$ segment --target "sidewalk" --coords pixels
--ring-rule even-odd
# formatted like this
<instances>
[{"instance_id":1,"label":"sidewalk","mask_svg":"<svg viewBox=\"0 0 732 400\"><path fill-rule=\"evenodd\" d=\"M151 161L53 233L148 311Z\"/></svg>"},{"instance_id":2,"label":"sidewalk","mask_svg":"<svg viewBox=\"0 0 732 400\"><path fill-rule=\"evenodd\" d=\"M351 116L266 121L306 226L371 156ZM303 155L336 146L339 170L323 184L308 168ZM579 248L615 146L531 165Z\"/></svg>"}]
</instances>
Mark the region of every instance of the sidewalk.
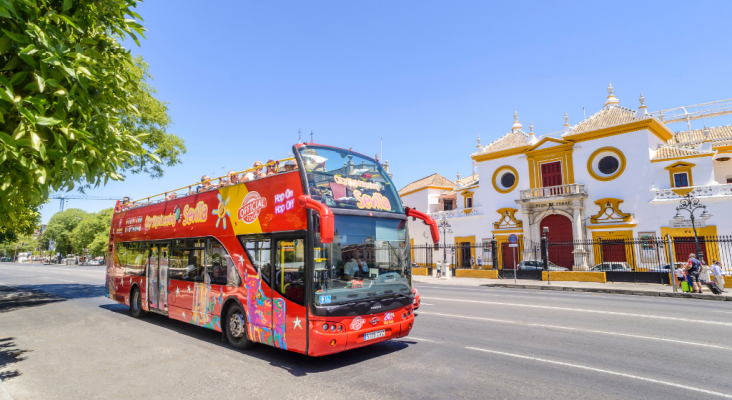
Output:
<instances>
[{"instance_id":1,"label":"sidewalk","mask_svg":"<svg viewBox=\"0 0 732 400\"><path fill-rule=\"evenodd\" d=\"M518 279L515 284L513 279L453 278L449 280L440 279L429 276L413 276L413 282L418 283L450 285L500 287L522 289L568 291L591 292L614 294L652 296L704 299L702 300L732 301L732 291L728 288L726 293L719 295L712 294L707 287L702 294L683 293L679 291L675 293L670 285L629 283L605 283L562 281L549 283L545 281Z\"/></svg>"}]
</instances>

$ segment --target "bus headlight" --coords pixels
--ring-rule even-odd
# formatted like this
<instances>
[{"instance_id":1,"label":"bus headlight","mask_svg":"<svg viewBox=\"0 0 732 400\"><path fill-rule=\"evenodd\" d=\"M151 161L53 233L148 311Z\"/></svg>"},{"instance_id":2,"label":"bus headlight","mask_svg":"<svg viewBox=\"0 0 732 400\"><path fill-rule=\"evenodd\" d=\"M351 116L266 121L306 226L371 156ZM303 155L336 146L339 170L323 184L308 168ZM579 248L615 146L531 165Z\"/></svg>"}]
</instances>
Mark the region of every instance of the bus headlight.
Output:
<instances>
[{"instance_id":1,"label":"bus headlight","mask_svg":"<svg viewBox=\"0 0 732 400\"><path fill-rule=\"evenodd\" d=\"M328 331L329 327L330 326L326 323L325 322L322 326L323 331Z\"/></svg>"},{"instance_id":2,"label":"bus headlight","mask_svg":"<svg viewBox=\"0 0 732 400\"><path fill-rule=\"evenodd\" d=\"M344 326L340 325L338 327L338 332L342 332L343 331L343 327Z\"/></svg>"},{"instance_id":3,"label":"bus headlight","mask_svg":"<svg viewBox=\"0 0 732 400\"><path fill-rule=\"evenodd\" d=\"M331 332L335 332L336 330L336 325L334 324L330 326L330 330Z\"/></svg>"}]
</instances>

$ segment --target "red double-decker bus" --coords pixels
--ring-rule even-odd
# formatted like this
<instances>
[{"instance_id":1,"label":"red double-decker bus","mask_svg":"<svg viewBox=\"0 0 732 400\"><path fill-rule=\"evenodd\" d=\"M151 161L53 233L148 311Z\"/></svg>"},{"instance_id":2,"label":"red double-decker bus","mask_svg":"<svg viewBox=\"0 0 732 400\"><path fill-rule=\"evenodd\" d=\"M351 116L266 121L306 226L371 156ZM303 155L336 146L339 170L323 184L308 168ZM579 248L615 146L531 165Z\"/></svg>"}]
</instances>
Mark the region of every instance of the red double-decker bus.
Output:
<instances>
[{"instance_id":1,"label":"red double-decker bus","mask_svg":"<svg viewBox=\"0 0 732 400\"><path fill-rule=\"evenodd\" d=\"M226 177L217 178L198 187L190 186L126 204L118 204L111 228L106 285L106 297L129 306L134 318L149 312L219 331L234 348L245 349L257 342L313 356L320 356L408 335L413 325L413 295L407 217L420 218L430 225L434 242L439 240L435 221L425 214L403 207L393 183L378 161L348 150L310 143L293 146L294 158L265 165L267 176L254 169L240 172L250 180L243 183L225 182Z\"/></svg>"}]
</instances>

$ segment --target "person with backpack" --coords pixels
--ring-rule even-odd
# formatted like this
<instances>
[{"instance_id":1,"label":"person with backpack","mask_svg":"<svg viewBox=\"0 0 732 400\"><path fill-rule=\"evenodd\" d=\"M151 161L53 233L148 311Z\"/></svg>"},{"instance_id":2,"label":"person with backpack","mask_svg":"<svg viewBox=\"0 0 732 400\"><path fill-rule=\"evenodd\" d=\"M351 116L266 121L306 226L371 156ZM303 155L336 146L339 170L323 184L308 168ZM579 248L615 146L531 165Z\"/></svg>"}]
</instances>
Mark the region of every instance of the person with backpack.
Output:
<instances>
[{"instance_id":1,"label":"person with backpack","mask_svg":"<svg viewBox=\"0 0 732 400\"><path fill-rule=\"evenodd\" d=\"M689 256L689 261L686 270L688 274L688 281L692 288L692 293L702 293L702 286L700 282L701 265L700 260L696 259L696 255L692 253Z\"/></svg>"},{"instance_id":2,"label":"person with backpack","mask_svg":"<svg viewBox=\"0 0 732 400\"><path fill-rule=\"evenodd\" d=\"M714 283L715 281L717 285L723 292L727 292L726 291L724 287L725 283L721 266L721 264L719 261L715 261L711 267L711 272L714 277Z\"/></svg>"}]
</instances>

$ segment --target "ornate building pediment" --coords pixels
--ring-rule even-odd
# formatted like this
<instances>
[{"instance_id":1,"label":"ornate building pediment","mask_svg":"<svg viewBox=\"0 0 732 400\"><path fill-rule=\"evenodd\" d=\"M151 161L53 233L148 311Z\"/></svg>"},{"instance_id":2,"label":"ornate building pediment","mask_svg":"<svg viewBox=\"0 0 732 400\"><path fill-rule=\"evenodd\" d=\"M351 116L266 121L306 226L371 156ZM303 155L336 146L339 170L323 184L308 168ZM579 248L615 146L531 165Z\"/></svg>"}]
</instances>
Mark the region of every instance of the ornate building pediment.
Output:
<instances>
[{"instance_id":1,"label":"ornate building pediment","mask_svg":"<svg viewBox=\"0 0 732 400\"><path fill-rule=\"evenodd\" d=\"M512 208L502 208L496 211L501 215L501 219L493 224L495 229L518 228L523 228L523 221L515 219L515 214L519 210Z\"/></svg>"},{"instance_id":2,"label":"ornate building pediment","mask_svg":"<svg viewBox=\"0 0 732 400\"><path fill-rule=\"evenodd\" d=\"M598 214L591 216L591 221L593 224L602 223L607 223L630 222L633 216L629 213L625 213L621 211L619 206L624 200L613 198L604 198L593 202L600 207L600 211Z\"/></svg>"}]
</instances>

